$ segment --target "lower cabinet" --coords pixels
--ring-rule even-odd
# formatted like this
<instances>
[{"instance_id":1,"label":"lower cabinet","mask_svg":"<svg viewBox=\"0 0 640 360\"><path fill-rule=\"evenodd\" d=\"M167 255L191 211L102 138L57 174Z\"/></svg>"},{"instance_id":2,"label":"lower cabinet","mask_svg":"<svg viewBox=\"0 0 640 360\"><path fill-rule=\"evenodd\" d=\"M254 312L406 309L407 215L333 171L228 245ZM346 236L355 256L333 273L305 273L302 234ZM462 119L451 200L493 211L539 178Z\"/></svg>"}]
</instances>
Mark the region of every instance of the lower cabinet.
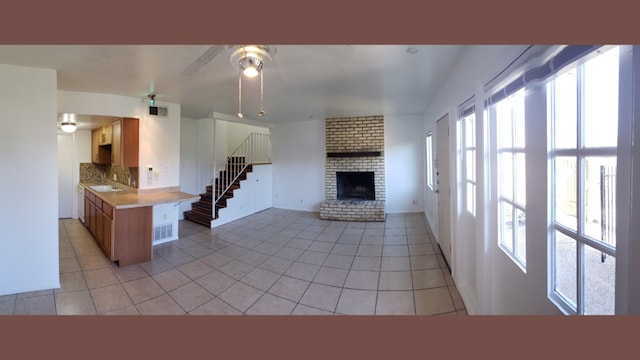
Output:
<instances>
[{"instance_id":1,"label":"lower cabinet","mask_svg":"<svg viewBox=\"0 0 640 360\"><path fill-rule=\"evenodd\" d=\"M111 261L116 261L120 267L147 262L152 260L152 206L118 209L114 208L89 191L85 191L85 223L96 242Z\"/></svg>"},{"instance_id":2,"label":"lower cabinet","mask_svg":"<svg viewBox=\"0 0 640 360\"><path fill-rule=\"evenodd\" d=\"M112 261L115 256L112 250L113 248L113 230L113 207L112 207L106 203L103 203L101 211L101 214L103 230L102 232L103 238L102 248L105 253Z\"/></svg>"}]
</instances>

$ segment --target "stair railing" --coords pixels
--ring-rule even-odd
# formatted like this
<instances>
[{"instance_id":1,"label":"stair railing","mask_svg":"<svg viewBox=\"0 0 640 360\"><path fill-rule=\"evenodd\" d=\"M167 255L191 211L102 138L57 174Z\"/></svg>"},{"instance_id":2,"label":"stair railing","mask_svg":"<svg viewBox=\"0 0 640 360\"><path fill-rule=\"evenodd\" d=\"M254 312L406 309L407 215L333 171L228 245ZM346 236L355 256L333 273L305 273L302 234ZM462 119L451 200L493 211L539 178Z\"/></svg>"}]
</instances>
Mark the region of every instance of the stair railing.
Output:
<instances>
[{"instance_id":1,"label":"stair railing","mask_svg":"<svg viewBox=\"0 0 640 360\"><path fill-rule=\"evenodd\" d=\"M271 162L271 143L269 134L251 133L226 159L223 165L216 171L217 179L214 179L213 188L213 195L215 199L213 206L218 203L224 195L242 174L245 169L250 165Z\"/></svg>"}]
</instances>

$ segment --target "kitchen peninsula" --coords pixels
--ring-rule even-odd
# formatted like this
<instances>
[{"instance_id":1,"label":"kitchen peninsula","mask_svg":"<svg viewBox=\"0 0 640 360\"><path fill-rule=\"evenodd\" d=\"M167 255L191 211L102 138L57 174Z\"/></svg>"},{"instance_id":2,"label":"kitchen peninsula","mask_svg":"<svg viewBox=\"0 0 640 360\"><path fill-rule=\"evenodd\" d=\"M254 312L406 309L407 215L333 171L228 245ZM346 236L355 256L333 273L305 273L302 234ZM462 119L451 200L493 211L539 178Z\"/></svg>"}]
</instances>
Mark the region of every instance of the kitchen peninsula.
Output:
<instances>
[{"instance_id":1,"label":"kitchen peninsula","mask_svg":"<svg viewBox=\"0 0 640 360\"><path fill-rule=\"evenodd\" d=\"M198 200L199 196L178 191L174 188L162 189L151 189L143 191L113 183L107 185L96 183L80 183L84 188L84 202L85 224L96 241L110 260L115 262L121 267L151 261L153 254L153 209L155 205L178 203L185 201L193 202Z\"/></svg>"}]
</instances>

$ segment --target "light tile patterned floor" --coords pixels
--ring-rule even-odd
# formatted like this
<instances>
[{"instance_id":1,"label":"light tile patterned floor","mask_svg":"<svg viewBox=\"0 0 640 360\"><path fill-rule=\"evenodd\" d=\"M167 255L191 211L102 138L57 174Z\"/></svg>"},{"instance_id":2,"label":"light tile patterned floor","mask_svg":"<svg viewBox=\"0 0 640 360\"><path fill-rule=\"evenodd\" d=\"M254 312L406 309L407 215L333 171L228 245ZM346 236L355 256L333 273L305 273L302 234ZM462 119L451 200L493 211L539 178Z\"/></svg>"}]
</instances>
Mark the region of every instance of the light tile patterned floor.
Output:
<instances>
[{"instance_id":1,"label":"light tile patterned floor","mask_svg":"<svg viewBox=\"0 0 640 360\"><path fill-rule=\"evenodd\" d=\"M29 315L185 315L259 314L264 315L389 315L466 314L466 310L431 232L421 214L388 214L385 222L344 222L320 220L317 213L285 210L273 208L213 229L183 221L179 223L180 239L154 247L154 261L121 268L106 259L87 230L78 220L60 219L59 244L61 288L14 295L0 296L0 314Z\"/></svg>"}]
</instances>

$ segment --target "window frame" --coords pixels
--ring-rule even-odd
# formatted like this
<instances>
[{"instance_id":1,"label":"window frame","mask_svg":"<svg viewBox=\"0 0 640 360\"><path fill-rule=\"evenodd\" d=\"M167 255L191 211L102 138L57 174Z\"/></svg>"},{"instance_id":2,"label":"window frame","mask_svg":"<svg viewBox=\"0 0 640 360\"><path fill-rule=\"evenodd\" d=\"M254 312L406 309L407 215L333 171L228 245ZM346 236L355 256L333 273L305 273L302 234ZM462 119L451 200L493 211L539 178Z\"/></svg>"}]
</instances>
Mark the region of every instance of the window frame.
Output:
<instances>
[{"instance_id":1,"label":"window frame","mask_svg":"<svg viewBox=\"0 0 640 360\"><path fill-rule=\"evenodd\" d=\"M427 180L427 186L430 191L435 191L434 184L434 169L433 146L433 134L430 130L425 137L426 174Z\"/></svg>"},{"instance_id":2,"label":"window frame","mask_svg":"<svg viewBox=\"0 0 640 360\"><path fill-rule=\"evenodd\" d=\"M586 246L609 256L616 257L616 248L599 240L592 238L585 233L585 208L586 160L590 157L614 158L618 160L617 152L618 146L586 146L584 132L585 113L584 100L585 92L584 63L597 55L593 53L584 57L546 81L547 95L548 157L549 186L547 203L549 212L548 231L549 262L548 267L548 297L564 314L581 315L585 314L585 293L586 281L585 254ZM576 70L576 94L577 98L576 129L576 144L574 148L555 148L556 106L556 88L552 85L559 76L571 70ZM576 230L556 221L556 208L554 204L556 200L556 162L558 157L567 157L575 159L576 165ZM555 233L556 231L576 242L576 299L575 304L558 290L558 282L556 245L557 241ZM603 53L614 47L605 47L599 51ZM618 78L621 72L618 67Z\"/></svg>"},{"instance_id":3,"label":"window frame","mask_svg":"<svg viewBox=\"0 0 640 360\"><path fill-rule=\"evenodd\" d=\"M498 115L497 106L505 101L512 101L517 96L522 96L522 101L521 106L525 117L522 125L525 138L526 136L526 128L525 95L526 87L522 87L516 91L492 104L487 104L487 110L491 127L492 139L491 143L492 173L495 179L492 185L495 190L493 191L494 197L493 202L495 218L497 242L499 248L525 273L527 272L526 249L526 221L524 225L525 238L522 245L524 248L524 258L521 258L518 251L520 249L517 245L518 241L518 226L515 226L515 218L518 210L524 214L525 220L527 211L526 202L523 204L516 201L516 176L517 168L512 166L511 176L512 180L512 193L513 199L509 199L503 196L502 191L502 186L499 174L503 173L502 168L501 154L505 153L509 153L513 154L512 159L517 154L522 154L524 163L526 170L526 141L523 148L514 146L515 138L515 119L513 115L515 108L511 105L511 115L510 117L512 133L512 147L501 147L498 143ZM511 229L511 247L510 249L504 241L503 229L505 221L505 217L502 212L503 204L509 204L512 208L512 212L511 217L513 225ZM523 192L526 200L526 179L525 177Z\"/></svg>"},{"instance_id":4,"label":"window frame","mask_svg":"<svg viewBox=\"0 0 640 360\"><path fill-rule=\"evenodd\" d=\"M460 178L462 183L460 189L462 193L462 206L469 215L475 217L477 212L477 130L476 115L474 106L468 107L461 106L458 121L459 137L458 141L460 154ZM472 165L472 174L468 173L469 152L473 152ZM471 132L468 127L468 120L472 125ZM473 190L473 194L469 194L469 185ZM472 139L472 145L468 144L468 139ZM471 209L469 202L471 199Z\"/></svg>"}]
</instances>

